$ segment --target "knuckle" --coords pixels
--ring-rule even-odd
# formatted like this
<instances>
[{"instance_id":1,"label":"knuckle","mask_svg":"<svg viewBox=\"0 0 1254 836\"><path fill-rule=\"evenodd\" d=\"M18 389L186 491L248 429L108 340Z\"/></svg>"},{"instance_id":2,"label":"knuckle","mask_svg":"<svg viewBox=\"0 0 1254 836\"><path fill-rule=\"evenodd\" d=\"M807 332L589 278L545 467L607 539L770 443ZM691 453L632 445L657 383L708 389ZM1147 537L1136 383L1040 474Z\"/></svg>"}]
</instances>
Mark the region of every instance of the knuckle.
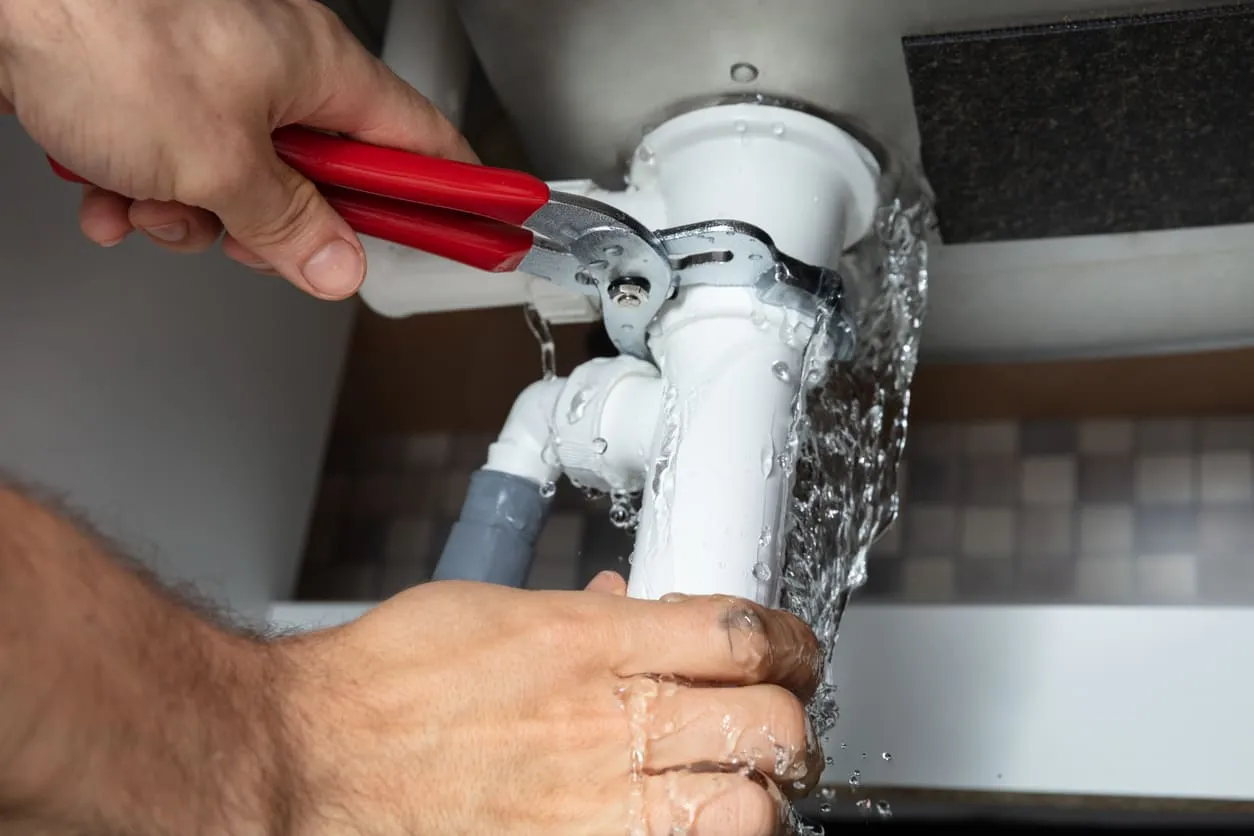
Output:
<instances>
[{"instance_id":1,"label":"knuckle","mask_svg":"<svg viewBox=\"0 0 1254 836\"><path fill-rule=\"evenodd\" d=\"M770 669L773 654L770 639L759 613L747 602L728 599L720 603L717 616L719 629L724 633L732 662L738 670L751 677L760 677Z\"/></svg>"},{"instance_id":2,"label":"knuckle","mask_svg":"<svg viewBox=\"0 0 1254 836\"><path fill-rule=\"evenodd\" d=\"M238 235L246 235L251 245L266 247L287 243L300 234L304 225L314 218L321 198L315 186L305 178L293 177L283 185L281 193L265 211L249 213L249 219L243 227L232 231Z\"/></svg>"},{"instance_id":3,"label":"knuckle","mask_svg":"<svg viewBox=\"0 0 1254 836\"><path fill-rule=\"evenodd\" d=\"M807 739L807 716L803 704L790 692L782 688L771 686L766 700L765 716L773 737L783 746L790 747L804 746Z\"/></svg>"},{"instance_id":4,"label":"knuckle","mask_svg":"<svg viewBox=\"0 0 1254 836\"><path fill-rule=\"evenodd\" d=\"M773 836L777 831L781 815L781 811L777 802L763 787L746 780L733 792L731 797L734 820L734 828L731 832L745 836Z\"/></svg>"}]
</instances>

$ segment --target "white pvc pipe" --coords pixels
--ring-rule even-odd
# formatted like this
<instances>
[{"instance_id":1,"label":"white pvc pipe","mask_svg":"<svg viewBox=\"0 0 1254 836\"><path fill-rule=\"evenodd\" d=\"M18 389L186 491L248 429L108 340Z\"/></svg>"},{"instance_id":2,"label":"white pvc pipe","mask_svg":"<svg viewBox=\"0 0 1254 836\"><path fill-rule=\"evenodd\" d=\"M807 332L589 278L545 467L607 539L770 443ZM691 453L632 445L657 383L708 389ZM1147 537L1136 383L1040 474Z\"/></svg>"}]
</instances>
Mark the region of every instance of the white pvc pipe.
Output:
<instances>
[{"instance_id":1,"label":"white pvc pipe","mask_svg":"<svg viewBox=\"0 0 1254 836\"><path fill-rule=\"evenodd\" d=\"M813 324L800 314L760 304L751 288L696 287L682 291L658 321L652 346L661 366L665 391L649 457L653 467L646 481L628 595L653 599L670 592L735 595L774 606L779 595L781 505L791 486L790 474L780 464L788 439L792 404L798 391L803 352Z\"/></svg>"},{"instance_id":2,"label":"white pvc pipe","mask_svg":"<svg viewBox=\"0 0 1254 836\"><path fill-rule=\"evenodd\" d=\"M530 384L517 398L497 440L489 446L485 468L522 477L542 485L553 482L561 475L561 469L555 455L547 455L546 451L551 445L551 425L556 403L566 383L562 378L554 378Z\"/></svg>"},{"instance_id":3,"label":"white pvc pipe","mask_svg":"<svg viewBox=\"0 0 1254 836\"><path fill-rule=\"evenodd\" d=\"M720 219L747 222L765 230L784 253L814 265L834 266L845 244L858 240L870 227L878 202L880 169L873 155L843 130L818 117L786 108L753 104L736 104L698 109L668 121L646 136L633 158L630 180L639 190L660 192L669 227Z\"/></svg>"},{"instance_id":4,"label":"white pvc pipe","mask_svg":"<svg viewBox=\"0 0 1254 836\"><path fill-rule=\"evenodd\" d=\"M655 598L670 592L737 595L774 606L779 599L783 505L791 491L791 472L783 466L804 349L815 323L800 312L762 304L752 288L697 286L681 290L650 327L650 346L660 365L665 393L650 453L652 471L647 479L628 592L634 597ZM707 108L679 116L649 134L634 156L631 180L639 189L660 193L670 226L724 218L751 223L768 233L783 252L814 265L833 265L848 244L868 232L878 204L879 168L871 154L841 129L816 117L783 108L746 104Z\"/></svg>"}]
</instances>

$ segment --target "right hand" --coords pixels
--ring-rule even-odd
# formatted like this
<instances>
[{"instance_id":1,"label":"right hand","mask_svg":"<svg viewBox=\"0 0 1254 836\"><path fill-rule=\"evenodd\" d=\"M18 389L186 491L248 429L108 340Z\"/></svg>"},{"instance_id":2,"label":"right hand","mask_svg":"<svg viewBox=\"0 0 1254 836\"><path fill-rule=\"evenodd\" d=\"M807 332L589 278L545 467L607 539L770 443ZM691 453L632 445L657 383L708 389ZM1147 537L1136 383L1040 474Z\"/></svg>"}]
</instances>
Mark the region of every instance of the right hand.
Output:
<instances>
[{"instance_id":1,"label":"right hand","mask_svg":"<svg viewBox=\"0 0 1254 836\"><path fill-rule=\"evenodd\" d=\"M818 778L822 763L808 733L803 704L815 687L819 656L814 634L795 617L732 598L672 596L661 603L624 598L615 584L594 584L592 592L529 592L482 584L443 581L409 589L349 625L286 639L275 645L285 663L284 705L297 784L294 832L304 836L338 833L517 834L521 836L660 836L680 831L696 836L769 836L780 831L785 793L808 790Z\"/></svg>"},{"instance_id":2,"label":"right hand","mask_svg":"<svg viewBox=\"0 0 1254 836\"><path fill-rule=\"evenodd\" d=\"M12 109L33 139L58 161L98 186L84 189L79 222L88 238L105 247L117 244L136 228L160 246L180 252L200 252L216 242L225 228L224 251L235 260L265 272L276 272L315 296L336 300L354 293L365 276L365 255L358 237L308 180L279 160L270 137L276 128L294 123L346 134L365 142L469 162L477 161L467 142L436 108L364 48L326 5L315 0L0 0L0 114Z\"/></svg>"}]
</instances>

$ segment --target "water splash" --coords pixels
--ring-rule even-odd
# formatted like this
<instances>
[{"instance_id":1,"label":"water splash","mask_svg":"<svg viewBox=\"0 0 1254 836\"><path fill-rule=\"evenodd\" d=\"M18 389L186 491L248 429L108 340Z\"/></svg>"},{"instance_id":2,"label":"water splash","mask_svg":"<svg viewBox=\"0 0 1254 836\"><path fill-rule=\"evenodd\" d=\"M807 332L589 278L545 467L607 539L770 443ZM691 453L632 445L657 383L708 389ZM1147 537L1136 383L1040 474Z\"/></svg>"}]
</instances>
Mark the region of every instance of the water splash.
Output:
<instances>
[{"instance_id":1,"label":"water splash","mask_svg":"<svg viewBox=\"0 0 1254 836\"><path fill-rule=\"evenodd\" d=\"M868 550L896 519L899 510L898 473L904 450L910 399L909 388L915 369L928 288L926 237L934 217L923 181L906 177L897 196L879 210L871 233L847 253L837 272L842 283L842 317L823 309L802 365L803 387L795 405L787 454L793 475L793 493L785 515L782 605L813 628L825 653L821 686L807 709L818 736L830 733L839 716L831 661L841 620L852 591L866 582ZM851 327L856 342L851 359L827 363L820 352L834 328ZM795 813L789 819L794 833L820 833L802 824Z\"/></svg>"}]
</instances>

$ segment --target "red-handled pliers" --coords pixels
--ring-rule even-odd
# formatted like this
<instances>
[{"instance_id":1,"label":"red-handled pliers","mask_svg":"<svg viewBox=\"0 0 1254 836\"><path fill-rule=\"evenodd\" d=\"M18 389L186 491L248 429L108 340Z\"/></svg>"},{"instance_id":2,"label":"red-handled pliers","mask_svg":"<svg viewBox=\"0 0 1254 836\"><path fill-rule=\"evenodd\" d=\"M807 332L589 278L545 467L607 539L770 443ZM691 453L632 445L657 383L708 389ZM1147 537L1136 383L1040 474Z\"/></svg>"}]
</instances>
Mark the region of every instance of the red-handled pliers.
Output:
<instances>
[{"instance_id":1,"label":"red-handled pliers","mask_svg":"<svg viewBox=\"0 0 1254 836\"><path fill-rule=\"evenodd\" d=\"M356 231L491 272L521 271L600 299L608 330L621 351L646 358L645 328L671 293L674 275L668 250L659 237L628 216L599 201L551 190L543 181L521 172L439 159L371 145L296 126L281 128L272 137L280 158L317 185L322 194ZM50 159L55 172L65 180L82 183L87 181ZM630 284L630 295L614 291L625 282Z\"/></svg>"}]
</instances>

